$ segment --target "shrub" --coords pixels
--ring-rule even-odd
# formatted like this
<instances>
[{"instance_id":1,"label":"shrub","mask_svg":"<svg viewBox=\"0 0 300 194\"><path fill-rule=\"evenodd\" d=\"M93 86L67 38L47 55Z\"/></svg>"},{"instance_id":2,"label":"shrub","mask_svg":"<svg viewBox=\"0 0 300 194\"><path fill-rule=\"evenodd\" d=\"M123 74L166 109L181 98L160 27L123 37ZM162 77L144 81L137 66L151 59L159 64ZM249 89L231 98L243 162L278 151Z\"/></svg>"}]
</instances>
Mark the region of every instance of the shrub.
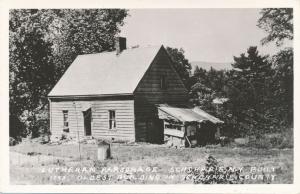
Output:
<instances>
[{"instance_id":1,"label":"shrub","mask_svg":"<svg viewBox=\"0 0 300 194\"><path fill-rule=\"evenodd\" d=\"M11 137L9 137L9 146L13 146L17 144L17 140L16 142L15 138Z\"/></svg>"},{"instance_id":2,"label":"shrub","mask_svg":"<svg viewBox=\"0 0 300 194\"><path fill-rule=\"evenodd\" d=\"M15 137L9 137L9 146L13 146L21 142L22 140L23 139L19 136Z\"/></svg>"},{"instance_id":3,"label":"shrub","mask_svg":"<svg viewBox=\"0 0 300 194\"><path fill-rule=\"evenodd\" d=\"M32 156L41 155L41 153L35 152L28 152L27 155Z\"/></svg>"},{"instance_id":4,"label":"shrub","mask_svg":"<svg viewBox=\"0 0 300 194\"><path fill-rule=\"evenodd\" d=\"M293 129L287 129L283 132L282 136L282 140L280 144L279 143L278 148L282 149L287 148L292 148L294 147L294 143L293 139L294 141L293 137L294 139L293 133Z\"/></svg>"},{"instance_id":5,"label":"shrub","mask_svg":"<svg viewBox=\"0 0 300 194\"><path fill-rule=\"evenodd\" d=\"M282 137L274 136L272 137L270 137L269 140L271 144L273 147L276 146L280 145L283 141L283 138Z\"/></svg>"},{"instance_id":6,"label":"shrub","mask_svg":"<svg viewBox=\"0 0 300 194\"><path fill-rule=\"evenodd\" d=\"M10 114L9 117L9 136L14 138L16 140L20 139L20 137L25 137L26 135L26 127L20 120L17 116Z\"/></svg>"},{"instance_id":7,"label":"shrub","mask_svg":"<svg viewBox=\"0 0 300 194\"><path fill-rule=\"evenodd\" d=\"M219 142L221 146L224 147L224 146L229 144L230 143L230 139L228 137L224 136L220 136L220 137L216 139L216 143L219 144Z\"/></svg>"},{"instance_id":8,"label":"shrub","mask_svg":"<svg viewBox=\"0 0 300 194\"><path fill-rule=\"evenodd\" d=\"M30 127L31 131L31 137L33 138L41 136L41 135L49 133L50 129L49 128L49 119L47 118L37 118L39 119L34 119L34 120L31 124L33 125Z\"/></svg>"},{"instance_id":9,"label":"shrub","mask_svg":"<svg viewBox=\"0 0 300 194\"><path fill-rule=\"evenodd\" d=\"M274 148L284 149L285 148L293 148L293 129L289 128L291 129L285 129L283 130L279 133L265 134L255 139L250 140L248 144L247 145L248 147L261 148L265 149Z\"/></svg>"},{"instance_id":10,"label":"shrub","mask_svg":"<svg viewBox=\"0 0 300 194\"><path fill-rule=\"evenodd\" d=\"M44 134L43 133L42 138L40 143L42 144L46 144L50 142L50 135L52 134Z\"/></svg>"},{"instance_id":11,"label":"shrub","mask_svg":"<svg viewBox=\"0 0 300 194\"><path fill-rule=\"evenodd\" d=\"M213 157L214 156L209 155L206 161L205 167L204 169L194 168L190 169L187 173L188 174L186 178L191 176L194 183L195 184L243 184L244 182L243 176L240 175L241 171L234 168L227 166L229 167L220 166L219 162Z\"/></svg>"},{"instance_id":12,"label":"shrub","mask_svg":"<svg viewBox=\"0 0 300 194\"><path fill-rule=\"evenodd\" d=\"M60 140L63 141L69 141L73 139L71 135L69 133L63 132L60 137ZM82 139L80 143L86 143L86 139Z\"/></svg>"},{"instance_id":13,"label":"shrub","mask_svg":"<svg viewBox=\"0 0 300 194\"><path fill-rule=\"evenodd\" d=\"M271 145L270 139L267 138L263 136L255 139L250 140L245 146L255 148L267 149L272 148L272 143Z\"/></svg>"},{"instance_id":14,"label":"shrub","mask_svg":"<svg viewBox=\"0 0 300 194\"><path fill-rule=\"evenodd\" d=\"M62 134L61 135L60 140L64 140L68 138L67 137L65 133L64 133Z\"/></svg>"}]
</instances>

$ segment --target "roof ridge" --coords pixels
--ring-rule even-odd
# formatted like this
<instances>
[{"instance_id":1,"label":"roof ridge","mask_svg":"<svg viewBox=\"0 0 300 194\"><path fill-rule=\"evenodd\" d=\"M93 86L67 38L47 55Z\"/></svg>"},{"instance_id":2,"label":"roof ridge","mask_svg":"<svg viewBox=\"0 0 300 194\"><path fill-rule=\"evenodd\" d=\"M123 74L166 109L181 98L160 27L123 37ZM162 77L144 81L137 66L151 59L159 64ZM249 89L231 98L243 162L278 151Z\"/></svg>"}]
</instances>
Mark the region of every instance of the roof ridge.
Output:
<instances>
[{"instance_id":1,"label":"roof ridge","mask_svg":"<svg viewBox=\"0 0 300 194\"><path fill-rule=\"evenodd\" d=\"M149 45L141 47L135 47L127 48L121 52L126 51L138 49L151 48L152 48L164 46L162 44L160 45ZM116 53L116 50L112 50L114 51L104 51L96 53L89 53L77 55L79 56L77 57L81 56L92 55L107 54Z\"/></svg>"}]
</instances>

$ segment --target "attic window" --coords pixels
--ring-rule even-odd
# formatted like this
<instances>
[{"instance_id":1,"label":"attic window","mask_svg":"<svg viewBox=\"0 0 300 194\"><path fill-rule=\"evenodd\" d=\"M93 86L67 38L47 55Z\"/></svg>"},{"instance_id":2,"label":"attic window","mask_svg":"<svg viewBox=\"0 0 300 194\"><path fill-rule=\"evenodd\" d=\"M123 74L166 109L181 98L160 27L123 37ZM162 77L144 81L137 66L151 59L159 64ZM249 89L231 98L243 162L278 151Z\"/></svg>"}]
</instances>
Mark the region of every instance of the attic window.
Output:
<instances>
[{"instance_id":1,"label":"attic window","mask_svg":"<svg viewBox=\"0 0 300 194\"><path fill-rule=\"evenodd\" d=\"M166 89L166 76L164 75L163 74L160 78L160 88L162 89Z\"/></svg>"},{"instance_id":2,"label":"attic window","mask_svg":"<svg viewBox=\"0 0 300 194\"><path fill-rule=\"evenodd\" d=\"M109 110L109 129L116 129L116 111L114 110Z\"/></svg>"}]
</instances>

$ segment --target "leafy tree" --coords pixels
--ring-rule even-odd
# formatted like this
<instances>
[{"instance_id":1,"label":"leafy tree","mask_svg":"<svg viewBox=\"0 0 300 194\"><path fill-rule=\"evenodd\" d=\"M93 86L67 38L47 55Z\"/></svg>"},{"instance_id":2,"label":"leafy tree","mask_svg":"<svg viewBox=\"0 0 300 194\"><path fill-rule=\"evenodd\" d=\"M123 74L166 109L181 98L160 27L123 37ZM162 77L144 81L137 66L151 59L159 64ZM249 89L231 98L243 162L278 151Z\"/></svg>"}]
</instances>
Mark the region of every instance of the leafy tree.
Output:
<instances>
[{"instance_id":1,"label":"leafy tree","mask_svg":"<svg viewBox=\"0 0 300 194\"><path fill-rule=\"evenodd\" d=\"M128 15L127 10L117 9L79 9L77 10L55 10L55 14L59 16L51 27L54 34L52 37L54 42L56 43L54 49L55 62L60 69L58 72L57 79L61 77L66 68L70 65L76 56L82 54L98 53L104 51L112 51L114 48L115 36L120 32L119 28L124 24L123 20Z\"/></svg>"},{"instance_id":2,"label":"leafy tree","mask_svg":"<svg viewBox=\"0 0 300 194\"><path fill-rule=\"evenodd\" d=\"M275 41L276 45L282 45L282 44L285 39L292 40L293 38L293 9L291 8L267 8L261 10L261 16L258 21L258 27L262 28L264 30L268 33L268 36L263 39L262 42L263 44Z\"/></svg>"},{"instance_id":3,"label":"leafy tree","mask_svg":"<svg viewBox=\"0 0 300 194\"><path fill-rule=\"evenodd\" d=\"M197 67L196 67L193 75L190 79L192 84L190 92L190 100L194 105L199 106L205 110L212 113L216 111L213 105L212 104L213 99L217 97L222 97L226 95L225 88L226 90L226 85L227 77L226 72L223 70L219 70L219 71L212 68L208 71L204 69Z\"/></svg>"},{"instance_id":4,"label":"leafy tree","mask_svg":"<svg viewBox=\"0 0 300 194\"><path fill-rule=\"evenodd\" d=\"M168 47L166 48L173 62L174 66L175 69L183 81L185 85L189 88L188 82L191 71L191 65L187 59L186 59L184 55L184 51L181 47L180 49Z\"/></svg>"},{"instance_id":5,"label":"leafy tree","mask_svg":"<svg viewBox=\"0 0 300 194\"><path fill-rule=\"evenodd\" d=\"M12 16L11 20L10 43L10 116L15 119L10 119L11 130L18 130L9 132L16 135L21 133L25 135L30 131L22 131L25 129L14 127L18 122L22 122L27 125L28 129L31 130L33 136L36 136L37 131L32 127L36 124L35 111L37 109L44 108L47 102L46 96L48 91L54 83L54 66L51 54L52 48L52 44L43 39L43 33L38 24L40 21L40 17L35 17L38 12L33 12L34 18L34 22L30 23L25 22L29 18L24 18L24 22L17 29L12 21L18 19ZM25 14L28 12L21 11ZM21 14L17 16L23 15Z\"/></svg>"},{"instance_id":6,"label":"leafy tree","mask_svg":"<svg viewBox=\"0 0 300 194\"><path fill-rule=\"evenodd\" d=\"M10 80L9 84L10 90L10 135L17 136L31 133L33 137L39 135L41 128L44 132L48 121L47 110L47 94L72 62L78 54L101 52L107 50L112 50L114 46L114 38L119 32L119 27L123 25L123 21L127 14L127 10L115 9L62 9L58 10L52 9L45 9L41 10L33 9L12 9L9 15L9 46L10 52L9 56L10 68ZM26 125L26 130L21 126L20 124Z\"/></svg>"},{"instance_id":7,"label":"leafy tree","mask_svg":"<svg viewBox=\"0 0 300 194\"><path fill-rule=\"evenodd\" d=\"M273 85L274 101L273 100L274 107L278 110L273 111L276 112L277 116L281 122L280 123L281 126L285 126L292 127L293 123L293 85L294 87L293 80L293 48L285 48L277 53L273 58L273 64L275 69L275 73L273 77L274 87Z\"/></svg>"},{"instance_id":8,"label":"leafy tree","mask_svg":"<svg viewBox=\"0 0 300 194\"><path fill-rule=\"evenodd\" d=\"M275 72L273 76L273 86L272 91L274 95L273 98L273 108L270 112L270 115L277 119L273 119L280 125L278 126L293 126L293 48L284 48L272 57L272 61ZM277 46L282 46L284 40L293 40L293 8L273 8L271 9L262 9L261 13L261 17L258 21L258 26L268 32L268 36L263 39L261 43L275 42Z\"/></svg>"},{"instance_id":9,"label":"leafy tree","mask_svg":"<svg viewBox=\"0 0 300 194\"><path fill-rule=\"evenodd\" d=\"M191 87L190 96L190 100L195 106L199 106L200 108L205 110L209 112L211 112L213 111L212 102L215 96L215 92L210 88L206 85L202 83L199 81Z\"/></svg>"},{"instance_id":10,"label":"leafy tree","mask_svg":"<svg viewBox=\"0 0 300 194\"><path fill-rule=\"evenodd\" d=\"M226 95L225 90L226 92L226 83L228 79L227 75L225 70L216 70L213 68L211 68L207 73L207 83L209 87L213 89L216 93L217 98L218 97L222 97Z\"/></svg>"}]
</instances>

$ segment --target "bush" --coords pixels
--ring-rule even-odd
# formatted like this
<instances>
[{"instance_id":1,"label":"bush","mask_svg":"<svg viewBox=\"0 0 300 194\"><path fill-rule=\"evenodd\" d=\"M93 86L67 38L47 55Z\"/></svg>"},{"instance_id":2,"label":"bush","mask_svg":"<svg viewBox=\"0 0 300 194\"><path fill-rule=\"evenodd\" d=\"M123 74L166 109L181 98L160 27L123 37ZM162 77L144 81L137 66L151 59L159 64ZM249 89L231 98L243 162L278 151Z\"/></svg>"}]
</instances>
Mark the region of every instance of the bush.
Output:
<instances>
[{"instance_id":1,"label":"bush","mask_svg":"<svg viewBox=\"0 0 300 194\"><path fill-rule=\"evenodd\" d=\"M279 133L265 134L255 139L250 140L248 144L247 145L248 147L261 148L265 149L274 148L284 149L287 148L293 148L293 129L290 128L288 129L281 130L283 131Z\"/></svg>"},{"instance_id":2,"label":"bush","mask_svg":"<svg viewBox=\"0 0 300 194\"><path fill-rule=\"evenodd\" d=\"M205 167L204 169L194 168L193 168L187 172L187 177L192 177L194 184L243 184L244 182L243 176L240 175L241 171L231 167L228 167L220 166L219 163L213 156L209 155L206 161Z\"/></svg>"},{"instance_id":3,"label":"bush","mask_svg":"<svg viewBox=\"0 0 300 194\"><path fill-rule=\"evenodd\" d=\"M31 137L33 138L41 136L41 135L49 133L50 129L49 128L49 119L47 118L37 118L39 119L34 119L34 122L32 122L32 126L30 127L31 133Z\"/></svg>"},{"instance_id":4,"label":"bush","mask_svg":"<svg viewBox=\"0 0 300 194\"><path fill-rule=\"evenodd\" d=\"M35 110L31 111L28 110L24 111L20 117L20 121L24 126L25 130L22 130L26 132L25 136L30 135L31 138L34 138L39 137L44 134L49 133L50 129L49 128L50 123L49 122L49 113L47 108L45 107L40 107Z\"/></svg>"},{"instance_id":5,"label":"bush","mask_svg":"<svg viewBox=\"0 0 300 194\"><path fill-rule=\"evenodd\" d=\"M257 138L249 141L245 146L255 148L267 149L272 148L272 143L271 145L270 139L266 138L263 136L258 138Z\"/></svg>"},{"instance_id":6,"label":"bush","mask_svg":"<svg viewBox=\"0 0 300 194\"><path fill-rule=\"evenodd\" d=\"M9 146L13 146L21 142L22 140L23 139L19 136L17 137L9 137Z\"/></svg>"},{"instance_id":7,"label":"bush","mask_svg":"<svg viewBox=\"0 0 300 194\"><path fill-rule=\"evenodd\" d=\"M9 136L14 138L16 140L20 138L21 137L25 137L27 135L26 132L26 127L20 120L17 116L10 114L9 117Z\"/></svg>"},{"instance_id":8,"label":"bush","mask_svg":"<svg viewBox=\"0 0 300 194\"><path fill-rule=\"evenodd\" d=\"M227 146L230 142L230 139L228 137L224 136L220 136L220 137L216 139L216 143L221 145L223 148L226 144Z\"/></svg>"},{"instance_id":9,"label":"bush","mask_svg":"<svg viewBox=\"0 0 300 194\"><path fill-rule=\"evenodd\" d=\"M280 145L283 141L283 138L282 137L274 136L272 137L270 137L269 140L272 146L276 146Z\"/></svg>"},{"instance_id":10,"label":"bush","mask_svg":"<svg viewBox=\"0 0 300 194\"><path fill-rule=\"evenodd\" d=\"M44 134L43 133L42 138L40 143L42 144L46 144L50 142L50 135L52 134Z\"/></svg>"},{"instance_id":11,"label":"bush","mask_svg":"<svg viewBox=\"0 0 300 194\"><path fill-rule=\"evenodd\" d=\"M293 148L294 146L294 141L293 130L291 127L290 129L286 129L282 134L282 141L281 139L279 146L278 144L278 148L282 149L287 148Z\"/></svg>"},{"instance_id":12,"label":"bush","mask_svg":"<svg viewBox=\"0 0 300 194\"><path fill-rule=\"evenodd\" d=\"M17 140L16 142L15 138L11 137L9 137L9 146L13 146L17 144Z\"/></svg>"},{"instance_id":13,"label":"bush","mask_svg":"<svg viewBox=\"0 0 300 194\"><path fill-rule=\"evenodd\" d=\"M70 135L69 134L64 132L64 133L61 134L60 139L61 140L66 140L66 141L71 139Z\"/></svg>"}]
</instances>

